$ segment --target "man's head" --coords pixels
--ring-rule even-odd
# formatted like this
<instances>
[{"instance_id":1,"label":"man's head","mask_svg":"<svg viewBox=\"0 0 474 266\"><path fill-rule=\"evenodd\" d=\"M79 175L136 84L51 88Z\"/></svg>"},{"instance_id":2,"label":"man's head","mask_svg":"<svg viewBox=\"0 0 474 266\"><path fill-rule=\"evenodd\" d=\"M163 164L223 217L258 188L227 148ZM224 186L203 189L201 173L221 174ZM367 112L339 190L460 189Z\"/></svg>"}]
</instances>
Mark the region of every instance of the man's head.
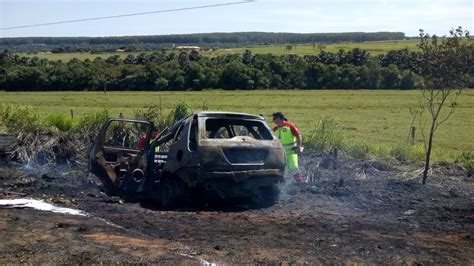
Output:
<instances>
[{"instance_id":1,"label":"man's head","mask_svg":"<svg viewBox=\"0 0 474 266\"><path fill-rule=\"evenodd\" d=\"M273 122L278 126L283 126L285 120L286 121L287 121L286 117L281 112L277 112L272 114Z\"/></svg>"},{"instance_id":2,"label":"man's head","mask_svg":"<svg viewBox=\"0 0 474 266\"><path fill-rule=\"evenodd\" d=\"M153 128L151 134L151 135L150 139L153 140L157 138L158 136L158 128L154 127Z\"/></svg>"}]
</instances>

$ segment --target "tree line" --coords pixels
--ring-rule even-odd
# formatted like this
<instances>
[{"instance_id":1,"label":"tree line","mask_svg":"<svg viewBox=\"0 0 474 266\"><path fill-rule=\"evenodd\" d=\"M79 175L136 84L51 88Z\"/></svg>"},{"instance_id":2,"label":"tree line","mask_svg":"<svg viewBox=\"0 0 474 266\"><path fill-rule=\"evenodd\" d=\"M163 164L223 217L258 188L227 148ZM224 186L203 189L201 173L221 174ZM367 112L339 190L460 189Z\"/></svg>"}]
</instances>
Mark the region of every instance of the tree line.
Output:
<instances>
[{"instance_id":1,"label":"tree line","mask_svg":"<svg viewBox=\"0 0 474 266\"><path fill-rule=\"evenodd\" d=\"M149 51L161 48L169 48L173 45L198 45L209 48L220 47L241 47L250 45L267 44L277 44L322 43L349 42L381 41L382 40L401 40L405 38L405 34L401 32L377 32L371 33L359 32L337 33L281 33L259 32L237 32L235 33L209 33L142 36L98 37L28 37L0 38L0 49L3 50L7 49L14 52L44 52L48 51L59 52L82 52L86 51L91 52L101 52L112 51L121 47L130 51Z\"/></svg>"},{"instance_id":2,"label":"tree line","mask_svg":"<svg viewBox=\"0 0 474 266\"><path fill-rule=\"evenodd\" d=\"M248 50L240 54L232 54L213 57L202 56L198 51L184 52L161 51L134 55L130 54L123 58L117 55L106 58L97 57L93 60L72 59L67 62L54 61L4 52L0 57L0 89L12 91L84 90L171 90L238 89L250 90L259 89L411 89L420 88L423 84L424 80L419 69L419 63L422 58L420 53L405 50L393 51L374 57L365 51L356 48L349 51L340 50L336 53L322 51L317 55L300 56L292 54L278 56L270 54L253 54ZM473 76L472 69L470 86L474 87Z\"/></svg>"}]
</instances>

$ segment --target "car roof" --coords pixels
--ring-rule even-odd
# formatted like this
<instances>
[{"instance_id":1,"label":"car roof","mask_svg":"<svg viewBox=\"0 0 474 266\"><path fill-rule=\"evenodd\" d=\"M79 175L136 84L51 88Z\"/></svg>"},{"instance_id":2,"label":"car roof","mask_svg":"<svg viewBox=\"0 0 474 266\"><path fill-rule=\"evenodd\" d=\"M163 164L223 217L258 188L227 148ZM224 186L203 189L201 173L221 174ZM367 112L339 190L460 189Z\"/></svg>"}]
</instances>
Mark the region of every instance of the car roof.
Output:
<instances>
[{"instance_id":1,"label":"car roof","mask_svg":"<svg viewBox=\"0 0 474 266\"><path fill-rule=\"evenodd\" d=\"M232 112L214 111L201 111L199 112L193 113L199 117L208 117L227 118L232 118L251 119L263 120L265 119L261 116L254 115L245 113Z\"/></svg>"}]
</instances>

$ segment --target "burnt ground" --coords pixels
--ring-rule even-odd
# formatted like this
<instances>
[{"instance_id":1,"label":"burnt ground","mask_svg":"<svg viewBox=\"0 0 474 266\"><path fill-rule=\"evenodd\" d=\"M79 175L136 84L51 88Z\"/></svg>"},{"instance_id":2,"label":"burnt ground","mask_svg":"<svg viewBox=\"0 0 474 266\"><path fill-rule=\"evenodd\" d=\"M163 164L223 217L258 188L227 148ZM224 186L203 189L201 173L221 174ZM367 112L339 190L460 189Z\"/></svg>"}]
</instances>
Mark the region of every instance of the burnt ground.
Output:
<instances>
[{"instance_id":1,"label":"burnt ground","mask_svg":"<svg viewBox=\"0 0 474 266\"><path fill-rule=\"evenodd\" d=\"M96 178L88 175L84 167L71 168L66 166L29 168L7 164L0 165L0 199L27 198L41 199L59 206L79 209L89 213L88 217L60 214L30 209L0 208L0 263L120 263L201 264L211 263L226 264L260 263L283 264L452 264L474 265L474 178L466 176L463 169L455 165L435 165L427 185L423 186L415 177L420 165L377 161L341 160L336 171L315 153L302 157L306 175L311 177L309 183L285 185L280 200L272 207L260 209L238 207L204 207L165 211L151 205L123 201L116 197L108 197L100 191Z\"/></svg>"}]
</instances>

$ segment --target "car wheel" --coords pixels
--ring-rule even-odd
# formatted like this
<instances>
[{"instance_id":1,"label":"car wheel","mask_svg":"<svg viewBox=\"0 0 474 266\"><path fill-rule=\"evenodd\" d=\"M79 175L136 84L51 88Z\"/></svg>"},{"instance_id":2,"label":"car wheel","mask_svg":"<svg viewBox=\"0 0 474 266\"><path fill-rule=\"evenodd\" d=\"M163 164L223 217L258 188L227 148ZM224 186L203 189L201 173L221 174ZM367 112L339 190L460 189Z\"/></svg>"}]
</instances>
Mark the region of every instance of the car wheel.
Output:
<instances>
[{"instance_id":1,"label":"car wheel","mask_svg":"<svg viewBox=\"0 0 474 266\"><path fill-rule=\"evenodd\" d=\"M272 185L268 186L262 187L255 191L253 196L252 201L255 207L269 207L275 204L278 199L280 194L280 190L278 186L276 185Z\"/></svg>"},{"instance_id":2,"label":"car wheel","mask_svg":"<svg viewBox=\"0 0 474 266\"><path fill-rule=\"evenodd\" d=\"M160 198L161 204L163 208L168 209L174 208L180 205L184 201L186 194L186 187L184 183L178 178L174 176L172 176L164 179L161 185L160 190Z\"/></svg>"}]
</instances>

